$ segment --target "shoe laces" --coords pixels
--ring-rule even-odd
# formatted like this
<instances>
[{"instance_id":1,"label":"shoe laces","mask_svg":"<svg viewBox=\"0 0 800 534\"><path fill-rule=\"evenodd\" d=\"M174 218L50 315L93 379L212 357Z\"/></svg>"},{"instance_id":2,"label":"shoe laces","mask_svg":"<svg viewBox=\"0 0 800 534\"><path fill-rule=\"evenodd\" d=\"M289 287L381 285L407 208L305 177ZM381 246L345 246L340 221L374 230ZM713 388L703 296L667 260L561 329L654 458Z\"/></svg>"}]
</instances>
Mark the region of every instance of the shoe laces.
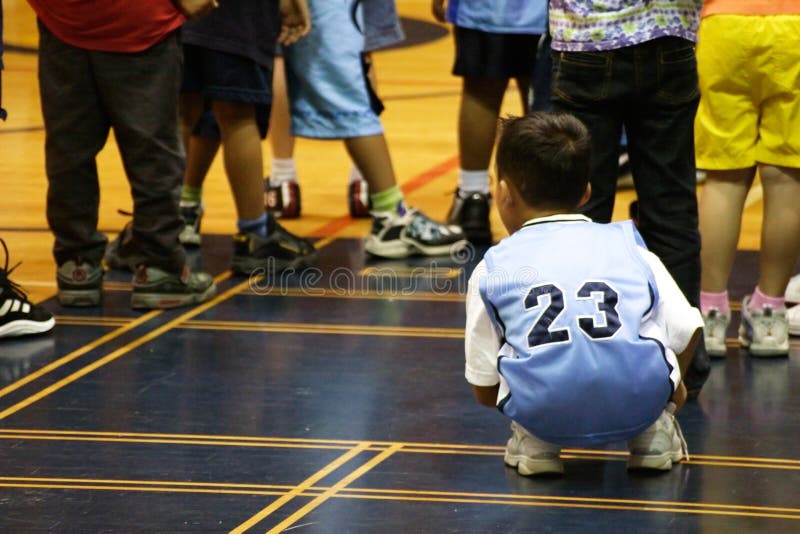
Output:
<instances>
[{"instance_id":1,"label":"shoe laces","mask_svg":"<svg viewBox=\"0 0 800 534\"><path fill-rule=\"evenodd\" d=\"M0 243L2 245L5 255L5 264L4 268L0 269L0 287L4 296L8 293L11 297L24 302L28 301L26 293L19 285L9 279L9 275L22 263L19 262L10 268L8 267L9 259L8 249L4 240L0 237Z\"/></svg>"}]
</instances>

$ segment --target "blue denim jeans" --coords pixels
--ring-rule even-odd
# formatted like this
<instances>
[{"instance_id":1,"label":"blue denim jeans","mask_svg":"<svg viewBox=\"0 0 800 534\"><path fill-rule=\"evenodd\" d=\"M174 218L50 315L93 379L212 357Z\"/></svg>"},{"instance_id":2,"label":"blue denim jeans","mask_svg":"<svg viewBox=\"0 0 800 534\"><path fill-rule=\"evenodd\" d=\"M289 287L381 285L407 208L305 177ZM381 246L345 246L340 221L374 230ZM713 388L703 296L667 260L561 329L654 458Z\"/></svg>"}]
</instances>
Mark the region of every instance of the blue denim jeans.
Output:
<instances>
[{"instance_id":1,"label":"blue denim jeans","mask_svg":"<svg viewBox=\"0 0 800 534\"><path fill-rule=\"evenodd\" d=\"M624 128L627 133L629 160L639 204L639 229L647 245L663 262L689 301L695 306L699 304L700 270L700 238L698 227L693 127L699 96L696 59L693 42L675 37L665 37L621 49L592 52L553 52L553 105L555 110L568 112L579 118L592 134L592 198L581 211L597 222L609 222L612 216L617 185L621 134Z\"/></svg>"}]
</instances>

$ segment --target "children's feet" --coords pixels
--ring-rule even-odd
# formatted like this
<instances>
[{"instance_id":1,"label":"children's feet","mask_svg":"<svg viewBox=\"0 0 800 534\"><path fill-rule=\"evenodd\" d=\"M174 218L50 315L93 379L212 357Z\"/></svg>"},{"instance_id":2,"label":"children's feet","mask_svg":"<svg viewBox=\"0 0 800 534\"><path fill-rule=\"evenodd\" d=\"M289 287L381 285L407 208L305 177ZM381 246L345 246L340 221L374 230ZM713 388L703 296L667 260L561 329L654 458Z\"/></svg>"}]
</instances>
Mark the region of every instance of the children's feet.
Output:
<instances>
[{"instance_id":1,"label":"children's feet","mask_svg":"<svg viewBox=\"0 0 800 534\"><path fill-rule=\"evenodd\" d=\"M432 220L420 211L413 208L400 207L398 212L373 212L373 222L371 232L365 242L365 250L372 255L388 258L403 258L414 255L438 256L450 254L467 246L468 242L459 226L438 223Z\"/></svg>"},{"instance_id":2,"label":"children's feet","mask_svg":"<svg viewBox=\"0 0 800 534\"><path fill-rule=\"evenodd\" d=\"M371 203L369 198L368 183L362 179L350 181L348 188L348 206L351 217L356 218L366 218L370 216Z\"/></svg>"},{"instance_id":3,"label":"children's feet","mask_svg":"<svg viewBox=\"0 0 800 534\"><path fill-rule=\"evenodd\" d=\"M560 456L560 447L543 441L535 437L515 422L511 423L512 434L507 443L504 459L505 464L516 468L521 475L563 474L564 470Z\"/></svg>"},{"instance_id":4,"label":"children's feet","mask_svg":"<svg viewBox=\"0 0 800 534\"><path fill-rule=\"evenodd\" d=\"M261 270L263 274L275 274L288 269L300 270L311 266L316 262L317 253L312 243L291 233L276 222L267 237L262 237L256 234L237 234L234 238L234 249L232 267L233 271L239 274L249 275L257 270Z\"/></svg>"},{"instance_id":5,"label":"children's feet","mask_svg":"<svg viewBox=\"0 0 800 534\"><path fill-rule=\"evenodd\" d=\"M751 296L747 294L742 301L741 322L739 329L739 341L742 347L748 348L751 355L756 356L787 356L789 352L788 323L785 307L774 309L768 306L761 309L753 309L749 307Z\"/></svg>"},{"instance_id":6,"label":"children's feet","mask_svg":"<svg viewBox=\"0 0 800 534\"><path fill-rule=\"evenodd\" d=\"M202 202L193 202L181 201L180 206L180 212L185 224L184 228L179 235L179 240L182 245L187 246L196 247L201 245L201 236L200 231L201 223L204 212L204 208Z\"/></svg>"},{"instance_id":7,"label":"children's feet","mask_svg":"<svg viewBox=\"0 0 800 534\"><path fill-rule=\"evenodd\" d=\"M678 463L684 458L688 458L688 450L679 425L674 416L675 404L669 403L667 409L663 410L660 416L653 424L640 434L627 442L630 453L626 467L631 470L654 470L667 471L671 469L674 463Z\"/></svg>"},{"instance_id":8,"label":"children's feet","mask_svg":"<svg viewBox=\"0 0 800 534\"><path fill-rule=\"evenodd\" d=\"M491 244L492 238L489 216L490 212L491 195L478 192L464 192L457 190L447 218L447 222L461 227L468 241L475 244Z\"/></svg>"},{"instance_id":9,"label":"children's feet","mask_svg":"<svg viewBox=\"0 0 800 534\"><path fill-rule=\"evenodd\" d=\"M300 217L301 209L301 197L299 184L293 180L284 181L276 185L272 186L268 177L264 182L265 208L275 216L280 218L289 219Z\"/></svg>"},{"instance_id":10,"label":"children's feet","mask_svg":"<svg viewBox=\"0 0 800 534\"><path fill-rule=\"evenodd\" d=\"M724 357L727 351L726 342L726 333L730 320L728 316L721 314L717 308L711 308L708 313L703 315L704 323L704 337L706 350L709 356L714 357Z\"/></svg>"},{"instance_id":11,"label":"children's feet","mask_svg":"<svg viewBox=\"0 0 800 534\"><path fill-rule=\"evenodd\" d=\"M65 262L59 266L56 273L58 292L58 300L62 306L89 307L99 305L101 299L102 285L104 273L102 266L81 258Z\"/></svg>"},{"instance_id":12,"label":"children's feet","mask_svg":"<svg viewBox=\"0 0 800 534\"><path fill-rule=\"evenodd\" d=\"M51 313L42 307L29 301L23 289L9 279L9 275L16 267L8 268L8 250L4 241L0 239L5 255L5 267L0 269L0 338L22 336L47 332L54 327L55 321Z\"/></svg>"},{"instance_id":13,"label":"children's feet","mask_svg":"<svg viewBox=\"0 0 800 534\"><path fill-rule=\"evenodd\" d=\"M136 309L142 308L149 309L162 309L179 307L203 302L213 297L216 293L216 287L211 276L203 272L191 272L186 265L181 273L170 273L163 270L142 264L137 267L132 282L131 306Z\"/></svg>"}]
</instances>

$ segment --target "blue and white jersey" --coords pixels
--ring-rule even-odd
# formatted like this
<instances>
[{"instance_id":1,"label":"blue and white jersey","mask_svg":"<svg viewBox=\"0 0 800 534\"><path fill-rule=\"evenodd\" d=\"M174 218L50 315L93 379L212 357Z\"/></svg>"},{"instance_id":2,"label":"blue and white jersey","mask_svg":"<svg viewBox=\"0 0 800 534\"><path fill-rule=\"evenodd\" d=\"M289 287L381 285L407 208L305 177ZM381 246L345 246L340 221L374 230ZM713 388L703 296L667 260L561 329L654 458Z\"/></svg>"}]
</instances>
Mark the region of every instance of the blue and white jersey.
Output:
<instances>
[{"instance_id":1,"label":"blue and white jersey","mask_svg":"<svg viewBox=\"0 0 800 534\"><path fill-rule=\"evenodd\" d=\"M447 21L457 26L492 33L512 33L542 35L547 31L547 16L548 0L448 0L446 17Z\"/></svg>"},{"instance_id":2,"label":"blue and white jersey","mask_svg":"<svg viewBox=\"0 0 800 534\"><path fill-rule=\"evenodd\" d=\"M589 446L628 439L640 433L658 417L673 392L672 365L660 340L643 336L639 328L659 301L658 287L652 271L638 249L643 243L632 223L596 224L584 219L550 217L544 222L531 222L489 250L484 258L488 274L479 281L480 296L503 344L496 368L508 386L509 394L498 402L500 410L542 440L563 445Z\"/></svg>"}]
</instances>

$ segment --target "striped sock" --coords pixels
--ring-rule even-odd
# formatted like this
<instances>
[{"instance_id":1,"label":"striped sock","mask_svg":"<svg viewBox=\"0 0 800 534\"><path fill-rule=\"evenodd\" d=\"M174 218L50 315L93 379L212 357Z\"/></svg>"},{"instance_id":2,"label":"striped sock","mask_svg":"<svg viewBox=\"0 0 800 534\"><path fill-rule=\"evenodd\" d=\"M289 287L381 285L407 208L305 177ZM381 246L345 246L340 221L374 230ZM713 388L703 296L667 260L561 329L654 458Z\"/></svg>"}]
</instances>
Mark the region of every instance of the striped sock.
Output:
<instances>
[{"instance_id":1,"label":"striped sock","mask_svg":"<svg viewBox=\"0 0 800 534\"><path fill-rule=\"evenodd\" d=\"M405 213L404 199L403 194L399 187L396 185L388 189L374 194L370 194L370 198L372 203L372 210L379 212L396 212L401 215ZM402 203L402 214L398 207Z\"/></svg>"}]
</instances>

